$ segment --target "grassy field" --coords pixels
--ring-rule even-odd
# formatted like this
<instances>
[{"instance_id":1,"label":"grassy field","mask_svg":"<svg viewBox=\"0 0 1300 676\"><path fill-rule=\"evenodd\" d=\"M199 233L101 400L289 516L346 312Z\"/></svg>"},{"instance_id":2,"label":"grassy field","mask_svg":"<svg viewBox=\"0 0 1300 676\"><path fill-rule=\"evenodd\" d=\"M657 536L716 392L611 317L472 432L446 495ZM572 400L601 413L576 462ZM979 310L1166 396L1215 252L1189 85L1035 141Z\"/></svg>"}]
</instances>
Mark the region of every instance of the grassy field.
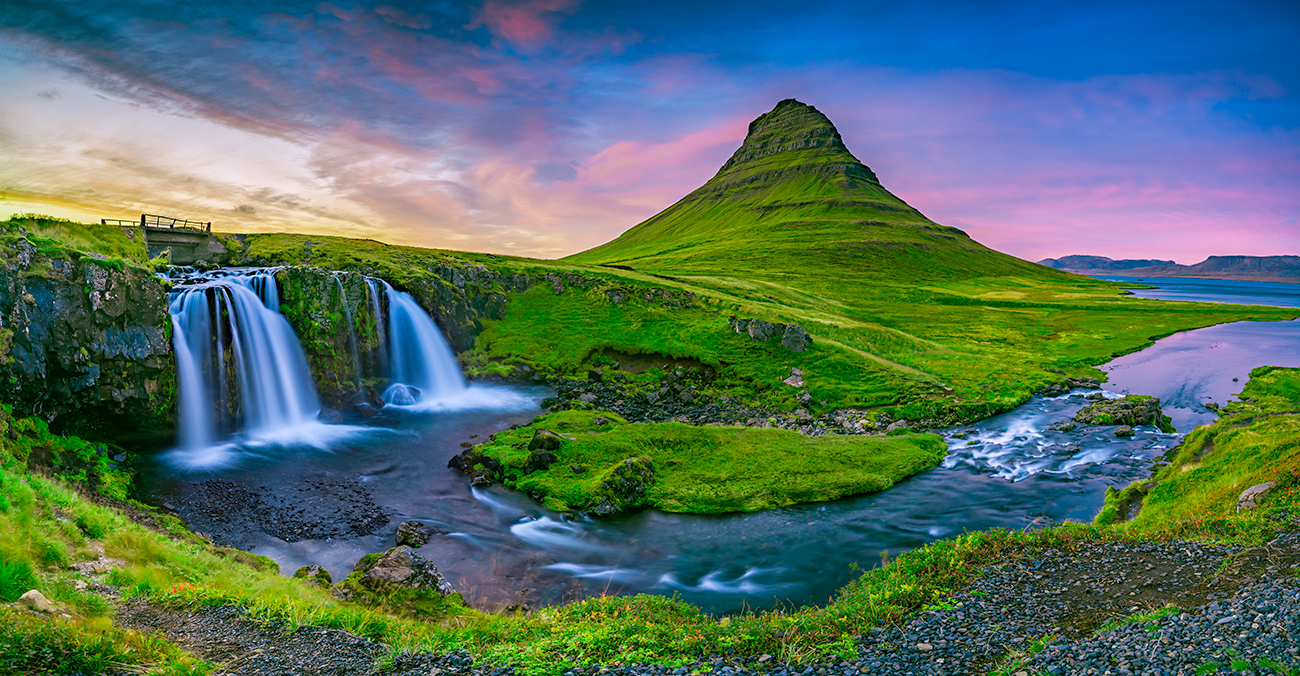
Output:
<instances>
[{"instance_id":1,"label":"grassy field","mask_svg":"<svg viewBox=\"0 0 1300 676\"><path fill-rule=\"evenodd\" d=\"M1190 435L1161 475L1169 493L1153 490L1138 519L1126 525L1072 524L1026 532L986 531L938 541L865 572L822 607L786 608L717 618L676 599L658 596L598 597L525 615L486 615L465 608L429 621L415 621L384 609L340 602L325 591L282 576L257 557L213 546L187 532L176 519L136 507L153 521L152 530L91 499L92 481L68 482L56 468L28 466L33 449L83 442L52 437L37 425L0 416L5 423L0 439L0 595L9 602L31 587L42 591L70 617L36 616L8 606L0 608L0 669L20 672L102 670L106 665L164 674L204 674L214 669L164 640L113 627L111 605L100 597L76 590L68 563L95 558L98 547L127 563L107 574L107 582L122 586L124 593L179 607L232 603L248 608L255 616L284 621L289 628L308 625L340 628L390 644L396 651L467 649L479 660L513 665L530 674L557 674L571 664L615 664L642 660L678 665L710 654L767 655L796 662L853 656L854 637L877 625L900 620L962 586L981 566L1048 547L1068 549L1085 542L1170 536L1259 544L1283 527L1273 516L1300 508L1300 491L1293 482L1298 437L1295 426L1278 425L1300 407L1300 369L1257 369L1243 394L1256 400L1231 409L1223 420ZM1230 507L1239 488L1271 478L1280 486L1258 509L1237 514ZM1208 439L1216 440L1215 449L1191 461Z\"/></svg>"},{"instance_id":2,"label":"grassy field","mask_svg":"<svg viewBox=\"0 0 1300 676\"><path fill-rule=\"evenodd\" d=\"M811 437L787 430L712 426L701 427L675 423L629 423L609 412L566 411L547 415L520 429L500 432L475 449L500 462L504 485L538 497L554 510L589 510L607 499L625 508L649 507L671 512L712 513L751 511L807 502L816 502L887 489L904 478L937 465L947 455L946 441L934 434L908 434L887 437L842 435ZM543 470L530 467L529 441L540 428L554 432L563 439L553 464ZM652 478L634 500L621 500L617 493L618 474L628 459L649 467Z\"/></svg>"}]
</instances>

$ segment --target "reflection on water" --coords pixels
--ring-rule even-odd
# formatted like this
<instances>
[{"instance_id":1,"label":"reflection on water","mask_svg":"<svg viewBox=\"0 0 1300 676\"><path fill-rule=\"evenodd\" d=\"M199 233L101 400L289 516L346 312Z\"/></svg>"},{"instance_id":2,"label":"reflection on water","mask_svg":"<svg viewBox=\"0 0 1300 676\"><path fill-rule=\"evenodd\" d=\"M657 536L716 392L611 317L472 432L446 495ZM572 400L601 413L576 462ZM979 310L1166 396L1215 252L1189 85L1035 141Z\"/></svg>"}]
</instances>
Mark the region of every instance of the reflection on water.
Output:
<instances>
[{"instance_id":1,"label":"reflection on water","mask_svg":"<svg viewBox=\"0 0 1300 676\"><path fill-rule=\"evenodd\" d=\"M785 603L822 603L856 575L853 564L864 567L939 538L990 527L1025 528L1037 523L1091 519L1102 505L1105 489L1146 476L1148 464L1177 442L1179 436L1140 426L1132 439L1116 438L1111 428L1048 429L1089 403L1082 390L1060 397L1035 397L1014 411L946 432L951 453L943 464L880 494L741 515L686 515L648 511L596 520L553 513L524 495L500 488L474 489L446 464L464 443L534 417L544 389L494 388L501 407L452 406L432 414L389 407L404 420L398 430L373 430L337 441L328 453L308 450L262 454L243 448L239 465L202 472L182 472L162 462L144 477L146 488L162 501L203 479L217 478L283 492L320 473L359 482L392 517L387 528L367 537L288 543L263 534L255 535L256 552L277 559L286 575L309 562L324 565L339 580L362 555L391 547L398 522L416 518L450 534L436 536L422 549L473 604L493 609L525 601L535 605L561 602L588 594L645 592L677 595L714 613ZM1222 403L1241 386L1250 368L1264 364L1300 366L1300 322L1230 324L1177 335L1108 365L1110 397L1124 391L1160 395L1180 431L1213 418L1202 406L1208 399Z\"/></svg>"},{"instance_id":2,"label":"reflection on water","mask_svg":"<svg viewBox=\"0 0 1300 676\"><path fill-rule=\"evenodd\" d=\"M1300 284L1168 277L1148 277L1142 278L1125 276L1089 275L1099 279L1140 284L1157 287L1153 289L1135 289L1131 292L1138 297L1165 300L1294 307L1300 307Z\"/></svg>"}]
</instances>

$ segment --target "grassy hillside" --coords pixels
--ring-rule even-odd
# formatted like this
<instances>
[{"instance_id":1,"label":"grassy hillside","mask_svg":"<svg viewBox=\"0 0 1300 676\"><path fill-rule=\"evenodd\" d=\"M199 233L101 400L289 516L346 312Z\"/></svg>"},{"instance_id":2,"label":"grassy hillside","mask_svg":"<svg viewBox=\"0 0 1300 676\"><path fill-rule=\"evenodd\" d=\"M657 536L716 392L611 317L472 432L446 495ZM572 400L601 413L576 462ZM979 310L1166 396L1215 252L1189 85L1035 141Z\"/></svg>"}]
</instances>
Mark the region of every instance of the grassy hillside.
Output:
<instances>
[{"instance_id":1,"label":"grassy hillside","mask_svg":"<svg viewBox=\"0 0 1300 676\"><path fill-rule=\"evenodd\" d=\"M247 261L315 265L380 274L399 287L452 284L448 268L479 268L543 280L526 292L495 285L478 291L502 294L506 301L502 317L480 321L482 330L464 361L477 372L509 372L511 364L549 373L580 374L607 350L696 360L720 375L716 393L793 410L799 391L779 384L792 368L802 369L813 413L852 407L927 422L970 420L1013 408L1045 384L1070 376L1099 375L1090 368L1177 331L1241 319L1274 320L1300 316L1294 309L1161 302L1132 298L1117 284L1068 274L990 250L955 229L935 224L882 187L874 173L851 154L828 119L811 107L788 99L755 121L744 144L711 181L661 213L609 243L559 261L397 247L374 242L299 235L256 235L245 237ZM800 325L814 337L811 348L799 353L737 334L727 322L733 316Z\"/></svg>"},{"instance_id":2,"label":"grassy hillside","mask_svg":"<svg viewBox=\"0 0 1300 676\"><path fill-rule=\"evenodd\" d=\"M148 258L143 235L135 230L99 224L84 224L37 214L20 214L0 223L0 242L7 251L16 251L19 241L25 239L47 255L53 257L66 257L68 253L80 254L96 254L119 266L124 263L145 264Z\"/></svg>"}]
</instances>

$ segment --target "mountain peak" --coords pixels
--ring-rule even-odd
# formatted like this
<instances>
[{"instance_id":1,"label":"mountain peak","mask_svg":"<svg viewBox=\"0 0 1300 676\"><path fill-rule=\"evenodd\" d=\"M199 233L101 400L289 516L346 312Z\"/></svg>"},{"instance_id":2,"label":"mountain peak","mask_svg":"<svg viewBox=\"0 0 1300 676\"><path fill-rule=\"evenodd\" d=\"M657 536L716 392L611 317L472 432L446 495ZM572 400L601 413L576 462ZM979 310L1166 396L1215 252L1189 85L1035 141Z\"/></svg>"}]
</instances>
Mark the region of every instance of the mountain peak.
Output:
<instances>
[{"instance_id":1,"label":"mountain peak","mask_svg":"<svg viewBox=\"0 0 1300 676\"><path fill-rule=\"evenodd\" d=\"M792 98L780 101L772 110L751 122L744 143L720 169L714 180L737 175L753 180L753 173L777 170L784 174L801 169L820 174L828 173L846 173L877 182L875 174L858 160L846 147L838 131L830 120L814 107Z\"/></svg>"}]
</instances>

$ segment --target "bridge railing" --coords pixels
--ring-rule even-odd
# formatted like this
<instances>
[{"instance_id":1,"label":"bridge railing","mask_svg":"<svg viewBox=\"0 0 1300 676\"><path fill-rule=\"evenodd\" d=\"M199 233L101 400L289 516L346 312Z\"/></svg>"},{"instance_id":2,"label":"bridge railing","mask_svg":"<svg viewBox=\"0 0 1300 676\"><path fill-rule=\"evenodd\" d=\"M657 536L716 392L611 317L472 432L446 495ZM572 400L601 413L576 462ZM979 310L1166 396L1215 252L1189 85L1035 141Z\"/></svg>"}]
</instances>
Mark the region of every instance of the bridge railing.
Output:
<instances>
[{"instance_id":1,"label":"bridge railing","mask_svg":"<svg viewBox=\"0 0 1300 676\"><path fill-rule=\"evenodd\" d=\"M121 219L101 219L101 224L105 225L112 224L120 226L137 226L148 229L184 229L211 232L211 222L194 221L156 214L142 214L138 221Z\"/></svg>"}]
</instances>

